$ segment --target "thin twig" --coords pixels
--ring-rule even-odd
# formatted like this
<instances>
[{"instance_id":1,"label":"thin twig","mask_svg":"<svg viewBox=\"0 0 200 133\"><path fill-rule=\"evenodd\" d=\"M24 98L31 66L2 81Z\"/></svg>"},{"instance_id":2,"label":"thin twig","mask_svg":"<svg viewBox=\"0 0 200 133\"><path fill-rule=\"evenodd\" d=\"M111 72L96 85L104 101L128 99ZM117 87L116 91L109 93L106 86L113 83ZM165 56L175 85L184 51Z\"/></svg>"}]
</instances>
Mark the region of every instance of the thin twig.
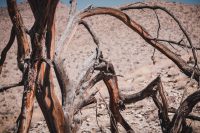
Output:
<instances>
[{"instance_id":1,"label":"thin twig","mask_svg":"<svg viewBox=\"0 0 200 133\"><path fill-rule=\"evenodd\" d=\"M183 42L183 39L182 39L179 41L178 42L170 40L161 39L155 38L154 40L162 42L166 42L170 43L183 47L191 49L193 47L190 46L188 46L180 42ZM196 47L194 47L196 50L200 50L200 48Z\"/></svg>"},{"instance_id":2,"label":"thin twig","mask_svg":"<svg viewBox=\"0 0 200 133\"><path fill-rule=\"evenodd\" d=\"M0 74L1 74L4 62L6 58L7 53L11 47L15 39L15 33L16 35L14 25L11 30L10 37L9 41L6 46L3 50L1 54L0 63Z\"/></svg>"},{"instance_id":3,"label":"thin twig","mask_svg":"<svg viewBox=\"0 0 200 133\"><path fill-rule=\"evenodd\" d=\"M159 18L157 13L155 9L154 12L156 16L158 24L157 34L157 38L159 38L159 34L161 26Z\"/></svg>"},{"instance_id":4,"label":"thin twig","mask_svg":"<svg viewBox=\"0 0 200 133\"><path fill-rule=\"evenodd\" d=\"M157 13L154 9L154 12L156 16L158 24L157 33L157 38L159 38L159 32L161 27L159 18ZM156 63L155 59L155 55L154 57L156 50L154 47L153 54L151 57L151 58L153 62L154 65Z\"/></svg>"},{"instance_id":5,"label":"thin twig","mask_svg":"<svg viewBox=\"0 0 200 133\"><path fill-rule=\"evenodd\" d=\"M153 55L151 57L151 61L152 59L154 66L156 62L155 59L155 55L156 49L154 47L153 51Z\"/></svg>"},{"instance_id":6,"label":"thin twig","mask_svg":"<svg viewBox=\"0 0 200 133\"><path fill-rule=\"evenodd\" d=\"M153 38L144 28L133 20L125 13L117 9L110 8L106 7L97 7L91 9L86 12L83 12L79 14L80 19L82 19L87 18L91 16L98 15L106 14L114 17L120 20L130 28L137 33L148 43L154 47L171 60L179 67L185 75L190 76L192 75L192 71L190 70L195 70L194 79L197 81L199 81L200 70L196 68L195 69L187 64L188 63L172 51L167 47L161 43L160 43L157 41L152 40Z\"/></svg>"},{"instance_id":7,"label":"thin twig","mask_svg":"<svg viewBox=\"0 0 200 133\"><path fill-rule=\"evenodd\" d=\"M98 49L99 47L99 40L96 35L95 33L90 27L86 21L82 20L81 21L80 19L79 24L85 25L83 26L87 29L91 36L92 36L93 40L97 46Z\"/></svg>"},{"instance_id":8,"label":"thin twig","mask_svg":"<svg viewBox=\"0 0 200 133\"><path fill-rule=\"evenodd\" d=\"M163 7L159 6L150 6L146 5L144 6L129 6L121 7L120 10L125 11L123 10L136 9L146 9L144 8L155 10L161 10L165 12L172 18L173 18L173 19L178 25L181 30L187 39L192 50L193 58L194 56L195 63L194 67L198 66L196 67L199 69L198 65L198 61L196 52L191 40L189 36L183 27L180 22L170 11Z\"/></svg>"},{"instance_id":9,"label":"thin twig","mask_svg":"<svg viewBox=\"0 0 200 133\"><path fill-rule=\"evenodd\" d=\"M22 80L21 82L11 84L7 85L4 85L0 86L0 92L3 92L7 90L15 87L22 86L23 84Z\"/></svg>"},{"instance_id":10,"label":"thin twig","mask_svg":"<svg viewBox=\"0 0 200 133\"><path fill-rule=\"evenodd\" d=\"M200 117L190 113L187 117L186 115L186 118L197 121L200 121ZM168 112L171 113L176 113L177 111L177 109L170 107L172 108L168 108Z\"/></svg>"}]
</instances>

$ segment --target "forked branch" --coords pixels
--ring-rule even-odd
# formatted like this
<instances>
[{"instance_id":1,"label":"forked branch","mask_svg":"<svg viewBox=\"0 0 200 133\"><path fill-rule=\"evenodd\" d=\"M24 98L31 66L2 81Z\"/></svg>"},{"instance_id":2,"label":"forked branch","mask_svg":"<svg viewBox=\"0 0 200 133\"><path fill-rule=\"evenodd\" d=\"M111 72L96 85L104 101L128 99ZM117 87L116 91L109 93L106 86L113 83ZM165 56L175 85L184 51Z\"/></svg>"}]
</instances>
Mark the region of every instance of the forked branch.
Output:
<instances>
[{"instance_id":1,"label":"forked branch","mask_svg":"<svg viewBox=\"0 0 200 133\"><path fill-rule=\"evenodd\" d=\"M150 6L146 5L142 6L134 6L130 5L130 6L121 7L120 10L125 11L123 10L136 9L143 9L147 8L145 9L160 10L166 12L172 19L173 17L173 19L178 25L181 30L187 39L192 50L193 55L195 62L195 66L198 65L198 61L196 52L191 40L189 36L179 21L170 11L163 7L159 6Z\"/></svg>"},{"instance_id":2,"label":"forked branch","mask_svg":"<svg viewBox=\"0 0 200 133\"><path fill-rule=\"evenodd\" d=\"M184 122L185 124L185 119L191 112L194 106L199 102L200 102L200 92L199 90L195 92L188 96L181 104L175 114L172 120L171 124L171 128L170 133L177 133L185 128L184 125L185 127Z\"/></svg>"},{"instance_id":3,"label":"forked branch","mask_svg":"<svg viewBox=\"0 0 200 133\"><path fill-rule=\"evenodd\" d=\"M144 40L155 48L159 51L166 56L175 63L184 74L190 77L193 73L194 71L194 78L198 83L199 81L200 71L196 67L192 67L187 64L187 62L177 55L164 45L155 40L154 39L144 28L129 17L128 15L117 9L102 7L96 7L98 8L93 8L79 14L79 17L82 19L86 18L91 16L104 14L113 16L120 20L130 28L141 36Z\"/></svg>"}]
</instances>

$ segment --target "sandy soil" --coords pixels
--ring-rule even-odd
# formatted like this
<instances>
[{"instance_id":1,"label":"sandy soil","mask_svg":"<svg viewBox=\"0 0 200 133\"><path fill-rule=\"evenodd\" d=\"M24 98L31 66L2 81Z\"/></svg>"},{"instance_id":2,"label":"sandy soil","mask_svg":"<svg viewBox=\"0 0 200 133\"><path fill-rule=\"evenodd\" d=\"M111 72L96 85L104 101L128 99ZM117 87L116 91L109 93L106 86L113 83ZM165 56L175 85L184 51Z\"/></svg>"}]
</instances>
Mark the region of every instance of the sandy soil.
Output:
<instances>
[{"instance_id":1,"label":"sandy soil","mask_svg":"<svg viewBox=\"0 0 200 133\"><path fill-rule=\"evenodd\" d=\"M101 43L101 48L106 59L110 61L114 64L117 74L123 75L124 77L119 77L119 82L120 92L128 94L138 92L154 79L157 75L161 75L166 95L170 106L176 108L179 106L185 86L187 89L187 96L197 89L197 85L193 80L190 84L186 84L189 78L182 74L175 64L157 51L156 50L155 57L156 65L152 63L151 57L153 53L153 48L143 40L135 33L127 27L120 21L110 16L102 15L86 19L100 39ZM90 36L84 28L81 25L71 44L65 48L63 55L65 66L70 78L71 82L76 83L82 69L84 61L95 51L95 46ZM160 133L161 131L157 113L157 109L150 97L137 103L128 105L126 106L126 110L122 112L124 117L137 133ZM0 133L13 132L15 126L15 122L20 112L23 89L22 87L16 87L0 94ZM163 6L170 10L179 19L191 38L195 46L200 46L200 6L163 2L155 3L151 2L147 4L155 4ZM9 52L0 77L0 85L14 83L21 80L21 74L17 67L16 57L17 49L16 41ZM131 10L126 12L137 22L144 26L149 33L156 37L156 33L158 26L154 11L148 10ZM158 11L159 18L162 26L160 32L160 38L165 39L173 39L178 41L182 38L182 34L177 25L169 16L162 12ZM100 132L96 122L96 104L85 107L78 115L78 117L83 117L82 125L80 132ZM8 42L11 26L12 26L6 8L0 8L0 53ZM38 105L36 101L30 131L32 133L39 132L37 133L48 132L48 130L41 112ZM57 35L57 42L66 26L68 9L65 5L59 4L56 15ZM104 103L101 98L97 95L98 100L97 107L99 125L103 128L104 132L109 132L109 116ZM27 3L19 4L19 8L26 26L30 28L34 21L30 8ZM181 49L177 47L173 48L168 44L165 44L171 49L179 54L183 58L188 61L191 53L185 49ZM104 98L108 103L108 94L104 84L100 81L95 87L99 88ZM193 127L196 133L200 132L200 126L199 122L193 121L188 121ZM197 105L192 112L200 116L200 106ZM125 132L123 128L119 127L120 132ZM60 98L59 89L56 89L57 93ZM200 57L200 53L198 53L198 58ZM57 88L59 87L55 80Z\"/></svg>"}]
</instances>

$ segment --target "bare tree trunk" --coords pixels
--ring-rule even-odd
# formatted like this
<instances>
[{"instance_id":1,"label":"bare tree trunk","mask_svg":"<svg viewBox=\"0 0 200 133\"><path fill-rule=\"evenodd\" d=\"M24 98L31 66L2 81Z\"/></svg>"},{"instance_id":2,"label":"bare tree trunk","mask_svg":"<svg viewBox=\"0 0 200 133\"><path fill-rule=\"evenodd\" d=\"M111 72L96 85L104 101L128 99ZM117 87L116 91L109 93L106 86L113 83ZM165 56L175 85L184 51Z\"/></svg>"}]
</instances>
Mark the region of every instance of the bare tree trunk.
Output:
<instances>
[{"instance_id":1,"label":"bare tree trunk","mask_svg":"<svg viewBox=\"0 0 200 133\"><path fill-rule=\"evenodd\" d=\"M34 71L37 70L37 64L35 64L30 67L29 66L24 69L24 62L25 58L29 55L29 46L26 33L25 34L25 30L22 18L17 8L16 1L14 0L7 0L8 10L9 14L11 19L16 33L18 45L18 52L17 56L18 66L20 70L24 73L24 79L25 77L26 81L24 81L24 90L22 102L22 106L20 115L18 132L23 133L28 132L28 128L29 129L32 116L34 99L35 91L35 87L34 83L35 79Z\"/></svg>"},{"instance_id":2,"label":"bare tree trunk","mask_svg":"<svg viewBox=\"0 0 200 133\"><path fill-rule=\"evenodd\" d=\"M58 132L62 133L66 132L65 127L65 120L64 113L57 97L55 94L54 86L53 82L52 67L48 64L42 63L38 75L40 75L38 79L40 92L38 90L36 94L37 100L38 102L47 122L50 132L55 133L53 132ZM46 38L46 42L45 43L47 52L46 54L47 60L48 60L52 61L54 57L55 41L55 26L54 17L56 8L58 1L53 1L47 2L45 3L46 7L41 7L37 4L43 1L38 1L38 3L33 3L36 1L32 0L29 0L30 4L32 8L36 18L36 22L35 23L32 30L36 30L35 33L39 32L41 37L38 39L42 39L42 36L46 36L44 34L44 30L43 26L47 28ZM36 14L37 10L39 11L39 14ZM39 25L38 30L37 27L38 23ZM42 10L47 9L44 11Z\"/></svg>"},{"instance_id":3,"label":"bare tree trunk","mask_svg":"<svg viewBox=\"0 0 200 133\"><path fill-rule=\"evenodd\" d=\"M24 64L24 59L28 57L30 52L30 50L27 37L26 32L26 31L21 15L18 10L16 2L16 0L7 0L8 10L9 14L15 30L17 39L18 46L18 50L17 57L18 65L19 69L23 72Z\"/></svg>"}]
</instances>

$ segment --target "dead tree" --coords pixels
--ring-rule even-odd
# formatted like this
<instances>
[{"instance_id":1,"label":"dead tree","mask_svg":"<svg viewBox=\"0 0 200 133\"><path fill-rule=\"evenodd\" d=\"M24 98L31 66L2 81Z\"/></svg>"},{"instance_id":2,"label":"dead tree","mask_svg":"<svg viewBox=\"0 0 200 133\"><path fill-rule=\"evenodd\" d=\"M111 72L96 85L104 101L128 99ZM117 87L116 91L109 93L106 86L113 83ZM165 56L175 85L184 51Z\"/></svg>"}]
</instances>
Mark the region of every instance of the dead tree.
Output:
<instances>
[{"instance_id":1,"label":"dead tree","mask_svg":"<svg viewBox=\"0 0 200 133\"><path fill-rule=\"evenodd\" d=\"M118 132L117 123L119 123L125 128L127 132L134 132L134 130L125 120L120 113L120 110L125 110L125 104L134 103L148 97L152 97L153 100L158 109L158 114L163 133L176 133L190 130L186 123L186 118L199 120L199 118L190 114L193 108L200 100L200 92L197 91L186 98L181 104L179 108L174 110L175 115L171 121L168 116L169 109L160 77L155 78L146 88L137 93L129 95L120 94L118 84L117 75L112 64L103 58L103 53L100 48L100 42L94 31L90 27L84 19L96 15L101 15L103 14L112 16L120 20L131 29L142 37L146 42L159 51L175 63L180 70L186 75L193 78L199 83L200 77L200 73L197 56L195 50L200 48L194 47L190 38L176 17L165 8L158 6L149 6L145 4L139 5L129 5L118 9L105 7L90 7L78 13L76 9L77 1L73 0L70 1L71 4L67 26L60 40L56 46L55 43L55 13L58 2L58 0L28 0L35 19L35 21L31 29L29 31L24 24L15 0L7 0L8 10L13 26L11 31L10 40L2 52L0 62L0 73L1 73L6 56L16 37L17 39L18 50L17 55L18 66L23 74L21 82L14 84L3 86L0 88L0 92L4 91L15 86L24 86L24 90L23 94L21 112L18 119L18 133L25 133L29 131L29 129L32 117L34 100L35 96L45 118L50 132L54 133L58 132L63 133L67 133L76 132L78 129L78 125L77 121L74 117L80 109L92 103L96 102L95 95L98 91L93 88L96 83L102 80L106 86L110 97L109 108L110 116L111 132ZM61 54L64 47L70 43L79 25L83 25L88 31L96 45L96 51L88 65L87 69L83 72L82 76L75 87L69 87L69 78L64 68ZM153 37L139 24L130 18L127 14L122 11L126 10L141 9L161 10L169 14L179 26L191 46L186 46L180 42L165 40ZM195 63L194 67L188 65L185 60L178 56L161 42L167 42L186 47L192 50ZM53 70L55 71L56 75L62 95L62 106L60 103L54 91ZM95 71L99 71L97 75L93 76ZM27 43L30 36L31 44ZM87 92L92 89L91 93ZM157 15L158 21L159 23L159 19Z\"/></svg>"}]
</instances>

